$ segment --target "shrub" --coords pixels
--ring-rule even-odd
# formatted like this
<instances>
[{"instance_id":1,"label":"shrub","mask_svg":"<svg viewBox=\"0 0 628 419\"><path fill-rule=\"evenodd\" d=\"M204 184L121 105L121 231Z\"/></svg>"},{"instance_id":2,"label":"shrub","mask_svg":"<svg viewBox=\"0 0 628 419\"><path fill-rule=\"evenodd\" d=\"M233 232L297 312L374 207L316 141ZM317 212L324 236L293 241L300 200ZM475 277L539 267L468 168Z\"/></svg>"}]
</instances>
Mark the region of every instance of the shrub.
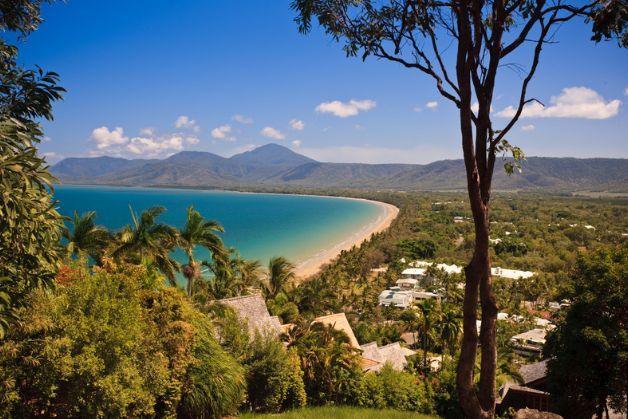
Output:
<instances>
[{"instance_id":1,"label":"shrub","mask_svg":"<svg viewBox=\"0 0 628 419\"><path fill-rule=\"evenodd\" d=\"M306 403L306 395L303 380L303 376L298 357L293 350L286 350L282 343L273 336L258 336L251 345L251 354L244 362L247 370L248 404L254 411L277 412L287 409L303 407Z\"/></svg>"}]
</instances>

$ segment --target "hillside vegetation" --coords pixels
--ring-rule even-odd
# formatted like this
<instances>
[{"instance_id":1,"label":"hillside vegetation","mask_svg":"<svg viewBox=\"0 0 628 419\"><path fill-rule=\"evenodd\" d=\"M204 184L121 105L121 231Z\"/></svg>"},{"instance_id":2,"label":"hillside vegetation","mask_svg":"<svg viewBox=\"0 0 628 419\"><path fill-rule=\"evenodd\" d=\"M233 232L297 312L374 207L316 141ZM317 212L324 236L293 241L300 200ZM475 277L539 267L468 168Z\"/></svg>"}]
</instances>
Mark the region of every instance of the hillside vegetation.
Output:
<instances>
[{"instance_id":1,"label":"hillside vegetation","mask_svg":"<svg viewBox=\"0 0 628 419\"><path fill-rule=\"evenodd\" d=\"M109 157L87 158L69 158L60 162L52 168L52 173L66 183L104 184L138 186L163 186L224 188L272 186L277 187L384 189L419 190L460 190L465 188L464 166L462 160L446 160L423 165L397 164L324 163L315 161L280 145L269 144L250 151L226 158L207 152L181 152L163 160L130 160ZM628 192L628 160L599 158L589 159L531 157L523 163L523 173L507 176L503 170L497 170L494 185L499 190L578 191Z\"/></svg>"}]
</instances>

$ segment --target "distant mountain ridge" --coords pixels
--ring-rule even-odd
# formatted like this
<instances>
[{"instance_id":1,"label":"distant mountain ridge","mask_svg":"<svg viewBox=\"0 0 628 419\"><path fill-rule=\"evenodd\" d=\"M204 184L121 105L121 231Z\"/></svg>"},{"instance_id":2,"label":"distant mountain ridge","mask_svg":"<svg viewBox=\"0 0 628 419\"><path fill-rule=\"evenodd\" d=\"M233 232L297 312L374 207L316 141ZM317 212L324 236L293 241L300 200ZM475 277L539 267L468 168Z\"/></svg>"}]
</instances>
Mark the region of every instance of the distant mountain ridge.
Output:
<instances>
[{"instance_id":1,"label":"distant mountain ridge","mask_svg":"<svg viewBox=\"0 0 628 419\"><path fill-rule=\"evenodd\" d=\"M395 164L326 163L316 161L277 144L270 144L227 158L209 152L183 151L162 160L127 159L108 157L84 158L67 158L53 166L51 172L63 182L108 185L200 187L217 188L268 186L315 188L349 188L415 190L441 190L464 189L466 185L463 160L443 160L424 165ZM523 174L508 176L497 166L495 172L494 189L554 191L593 191L628 192L628 159L592 158L588 159L566 158L530 157L524 164Z\"/></svg>"}]
</instances>

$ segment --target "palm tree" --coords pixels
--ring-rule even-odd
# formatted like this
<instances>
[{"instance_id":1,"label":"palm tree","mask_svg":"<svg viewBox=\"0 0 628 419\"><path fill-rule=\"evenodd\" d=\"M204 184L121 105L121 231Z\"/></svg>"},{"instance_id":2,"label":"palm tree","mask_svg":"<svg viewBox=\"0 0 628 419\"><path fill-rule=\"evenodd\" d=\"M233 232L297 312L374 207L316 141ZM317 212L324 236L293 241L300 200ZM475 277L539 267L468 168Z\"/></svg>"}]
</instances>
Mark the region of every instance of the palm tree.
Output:
<instances>
[{"instance_id":1,"label":"palm tree","mask_svg":"<svg viewBox=\"0 0 628 419\"><path fill-rule=\"evenodd\" d=\"M176 286L175 275L179 270L179 265L169 254L178 242L178 234L176 228L157 222L157 218L165 211L165 207L153 207L146 210L138 217L131 206L130 208L133 224L125 226L116 236L117 244L112 253L112 257L135 263L143 263L154 266L161 271L170 282Z\"/></svg>"},{"instance_id":2,"label":"palm tree","mask_svg":"<svg viewBox=\"0 0 628 419\"><path fill-rule=\"evenodd\" d=\"M224 228L214 221L204 219L203 216L190 205L187 210L187 218L185 226L179 232L178 236L179 238L178 245L185 251L188 258L188 263L184 265L182 271L187 280L187 291L188 295L192 295L195 278L199 278L200 272L199 266L194 259L194 250L196 246L202 246L209 250L213 260L220 264L226 262L227 256L222 240L215 232L224 232Z\"/></svg>"},{"instance_id":3,"label":"palm tree","mask_svg":"<svg viewBox=\"0 0 628 419\"><path fill-rule=\"evenodd\" d=\"M296 277L294 270L295 266L284 257L274 257L270 259L268 267L268 272L265 283L263 284L265 293L267 299L275 298L280 293L286 291L288 286Z\"/></svg>"},{"instance_id":4,"label":"palm tree","mask_svg":"<svg viewBox=\"0 0 628 419\"><path fill-rule=\"evenodd\" d=\"M440 321L441 321L440 332L440 337L445 347L445 351L454 352L454 349L461 331L461 318L460 313L453 309L448 309L443 311Z\"/></svg>"},{"instance_id":5,"label":"palm tree","mask_svg":"<svg viewBox=\"0 0 628 419\"><path fill-rule=\"evenodd\" d=\"M67 242L66 247L69 254L73 256L83 253L91 257L96 263L100 263L105 248L111 237L110 232L104 227L95 224L96 211L90 211L82 214L80 217L76 211L71 221L72 227L72 231L66 227L63 231L63 237Z\"/></svg>"},{"instance_id":6,"label":"palm tree","mask_svg":"<svg viewBox=\"0 0 628 419\"><path fill-rule=\"evenodd\" d=\"M428 347L433 346L436 342L437 338L436 333L436 327L440 318L440 312L437 308L434 301L430 299L423 302L424 303L418 305L419 310L418 323L418 330L421 342L421 346L423 353L423 364L424 368L428 368L427 359L427 355Z\"/></svg>"}]
</instances>

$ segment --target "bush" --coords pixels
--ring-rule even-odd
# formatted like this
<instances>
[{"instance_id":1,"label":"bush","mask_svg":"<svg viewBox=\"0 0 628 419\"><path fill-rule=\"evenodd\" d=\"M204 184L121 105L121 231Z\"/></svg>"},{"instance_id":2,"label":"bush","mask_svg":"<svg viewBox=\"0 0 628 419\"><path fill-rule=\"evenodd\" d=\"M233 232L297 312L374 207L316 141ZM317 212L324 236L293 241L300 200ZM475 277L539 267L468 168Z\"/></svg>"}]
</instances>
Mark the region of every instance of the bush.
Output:
<instances>
[{"instance_id":1,"label":"bush","mask_svg":"<svg viewBox=\"0 0 628 419\"><path fill-rule=\"evenodd\" d=\"M177 411L212 416L234 411L241 402L244 389L243 370L215 341L210 320L194 309L179 290L165 288L147 289L147 272L143 266L125 266L113 272L97 269L92 274L81 264L63 270L63 284L52 291L37 290L30 294L27 308L20 310L23 322L10 328L7 336L0 346L0 417L30 417L37 415L48 417L93 417L174 416Z\"/></svg>"},{"instance_id":2,"label":"bush","mask_svg":"<svg viewBox=\"0 0 628 419\"><path fill-rule=\"evenodd\" d=\"M286 350L282 343L273 336L258 336L251 345L251 355L243 361L247 369L248 403L253 411L278 412L282 410L303 407L306 403L306 395L303 380L303 375L297 354L292 350Z\"/></svg>"}]
</instances>

